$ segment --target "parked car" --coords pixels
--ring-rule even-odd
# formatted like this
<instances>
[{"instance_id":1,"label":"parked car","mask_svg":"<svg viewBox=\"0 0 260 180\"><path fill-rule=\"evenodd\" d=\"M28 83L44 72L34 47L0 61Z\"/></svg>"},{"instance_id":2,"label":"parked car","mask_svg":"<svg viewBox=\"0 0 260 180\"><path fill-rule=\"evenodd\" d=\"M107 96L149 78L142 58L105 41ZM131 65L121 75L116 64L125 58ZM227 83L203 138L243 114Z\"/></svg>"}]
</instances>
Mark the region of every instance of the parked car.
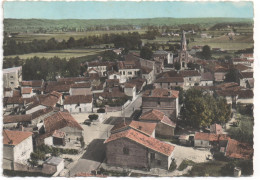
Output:
<instances>
[{"instance_id":1,"label":"parked car","mask_svg":"<svg viewBox=\"0 0 260 180\"><path fill-rule=\"evenodd\" d=\"M88 119L84 121L84 124L90 126L92 122L90 122L92 121Z\"/></svg>"}]
</instances>

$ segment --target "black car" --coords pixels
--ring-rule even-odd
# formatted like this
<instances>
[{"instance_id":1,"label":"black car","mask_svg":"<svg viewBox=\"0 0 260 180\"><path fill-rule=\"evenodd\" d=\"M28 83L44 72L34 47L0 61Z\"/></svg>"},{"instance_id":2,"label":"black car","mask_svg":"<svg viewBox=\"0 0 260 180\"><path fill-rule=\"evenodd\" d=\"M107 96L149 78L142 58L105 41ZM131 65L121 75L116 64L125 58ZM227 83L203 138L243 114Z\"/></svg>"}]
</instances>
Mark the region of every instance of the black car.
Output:
<instances>
[{"instance_id":1,"label":"black car","mask_svg":"<svg viewBox=\"0 0 260 180\"><path fill-rule=\"evenodd\" d=\"M84 121L84 124L90 126L91 125L91 121L88 119Z\"/></svg>"}]
</instances>

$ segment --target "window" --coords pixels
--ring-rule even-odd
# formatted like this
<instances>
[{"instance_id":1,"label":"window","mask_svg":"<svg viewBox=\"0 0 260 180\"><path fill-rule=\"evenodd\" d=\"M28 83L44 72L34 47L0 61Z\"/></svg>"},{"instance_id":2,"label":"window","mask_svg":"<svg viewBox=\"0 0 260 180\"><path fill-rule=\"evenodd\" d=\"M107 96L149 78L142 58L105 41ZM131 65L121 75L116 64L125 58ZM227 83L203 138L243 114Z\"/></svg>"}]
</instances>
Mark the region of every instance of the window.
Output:
<instances>
[{"instance_id":1,"label":"window","mask_svg":"<svg viewBox=\"0 0 260 180\"><path fill-rule=\"evenodd\" d=\"M158 105L160 105L160 101L158 101Z\"/></svg>"},{"instance_id":2,"label":"window","mask_svg":"<svg viewBox=\"0 0 260 180\"><path fill-rule=\"evenodd\" d=\"M178 82L176 82L176 85L178 85Z\"/></svg>"},{"instance_id":3,"label":"window","mask_svg":"<svg viewBox=\"0 0 260 180\"><path fill-rule=\"evenodd\" d=\"M14 82L11 82L9 83L14 84Z\"/></svg>"},{"instance_id":4,"label":"window","mask_svg":"<svg viewBox=\"0 0 260 180\"><path fill-rule=\"evenodd\" d=\"M203 141L201 141L201 146L203 143Z\"/></svg>"},{"instance_id":5,"label":"window","mask_svg":"<svg viewBox=\"0 0 260 180\"><path fill-rule=\"evenodd\" d=\"M126 147L124 147L123 150L123 154L128 155L129 155L129 149Z\"/></svg>"},{"instance_id":6,"label":"window","mask_svg":"<svg viewBox=\"0 0 260 180\"><path fill-rule=\"evenodd\" d=\"M189 78L189 81L191 81L191 78Z\"/></svg>"},{"instance_id":7,"label":"window","mask_svg":"<svg viewBox=\"0 0 260 180\"><path fill-rule=\"evenodd\" d=\"M117 79L117 77L118 76L114 75L114 79Z\"/></svg>"},{"instance_id":8,"label":"window","mask_svg":"<svg viewBox=\"0 0 260 180\"><path fill-rule=\"evenodd\" d=\"M137 75L137 71L135 71L135 75Z\"/></svg>"},{"instance_id":9,"label":"window","mask_svg":"<svg viewBox=\"0 0 260 180\"><path fill-rule=\"evenodd\" d=\"M157 160L157 164L160 165L161 165L161 160Z\"/></svg>"},{"instance_id":10,"label":"window","mask_svg":"<svg viewBox=\"0 0 260 180\"><path fill-rule=\"evenodd\" d=\"M128 72L128 75L132 75L132 72Z\"/></svg>"},{"instance_id":11,"label":"window","mask_svg":"<svg viewBox=\"0 0 260 180\"><path fill-rule=\"evenodd\" d=\"M155 153L151 153L150 155L150 159L153 160L155 159Z\"/></svg>"},{"instance_id":12,"label":"window","mask_svg":"<svg viewBox=\"0 0 260 180\"><path fill-rule=\"evenodd\" d=\"M125 75L125 71L123 71L123 75Z\"/></svg>"},{"instance_id":13,"label":"window","mask_svg":"<svg viewBox=\"0 0 260 180\"><path fill-rule=\"evenodd\" d=\"M10 78L15 78L12 76L10 76Z\"/></svg>"},{"instance_id":14,"label":"window","mask_svg":"<svg viewBox=\"0 0 260 180\"><path fill-rule=\"evenodd\" d=\"M120 71L120 75L122 75L122 71Z\"/></svg>"}]
</instances>

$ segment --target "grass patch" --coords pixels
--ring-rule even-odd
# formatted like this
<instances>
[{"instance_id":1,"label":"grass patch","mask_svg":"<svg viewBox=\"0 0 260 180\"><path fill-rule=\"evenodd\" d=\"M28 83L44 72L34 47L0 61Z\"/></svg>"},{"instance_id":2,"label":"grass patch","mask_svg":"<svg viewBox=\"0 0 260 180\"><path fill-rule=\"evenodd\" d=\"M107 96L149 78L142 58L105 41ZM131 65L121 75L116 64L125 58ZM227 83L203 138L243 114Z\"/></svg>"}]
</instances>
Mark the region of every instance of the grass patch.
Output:
<instances>
[{"instance_id":1,"label":"grass patch","mask_svg":"<svg viewBox=\"0 0 260 180\"><path fill-rule=\"evenodd\" d=\"M40 176L45 177L50 177L53 175L44 174L39 172L35 172L19 171L7 170L3 170L3 174L4 176L13 177L36 177Z\"/></svg>"},{"instance_id":2,"label":"grass patch","mask_svg":"<svg viewBox=\"0 0 260 180\"><path fill-rule=\"evenodd\" d=\"M179 171L183 171L185 169L189 166L192 166L196 163L190 160L183 160L181 164L179 165L178 169Z\"/></svg>"},{"instance_id":3,"label":"grass patch","mask_svg":"<svg viewBox=\"0 0 260 180\"><path fill-rule=\"evenodd\" d=\"M183 175L186 176L212 176L216 177L218 176L222 176L222 169L227 163L228 162L220 161L209 161L211 162L201 163L194 164L192 168L187 175Z\"/></svg>"},{"instance_id":4,"label":"grass patch","mask_svg":"<svg viewBox=\"0 0 260 180\"><path fill-rule=\"evenodd\" d=\"M42 57L47 58L51 58L56 56L57 57L61 58L65 58L68 60L71 58L77 58L87 56L96 56L102 52L106 50L104 49L65 49L67 50L62 50L50 51L46 52L32 53L20 55L15 55L5 56L5 58L13 58L18 56L21 59L25 59L32 58L36 56L42 58Z\"/></svg>"}]
</instances>

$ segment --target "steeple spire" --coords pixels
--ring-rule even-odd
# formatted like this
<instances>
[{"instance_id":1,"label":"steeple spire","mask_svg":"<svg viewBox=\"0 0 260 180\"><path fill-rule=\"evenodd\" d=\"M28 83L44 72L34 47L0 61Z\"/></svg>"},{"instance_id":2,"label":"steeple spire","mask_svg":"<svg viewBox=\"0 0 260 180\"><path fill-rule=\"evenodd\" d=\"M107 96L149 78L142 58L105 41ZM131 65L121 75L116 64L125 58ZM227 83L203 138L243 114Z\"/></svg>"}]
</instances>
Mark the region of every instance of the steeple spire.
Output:
<instances>
[{"instance_id":1,"label":"steeple spire","mask_svg":"<svg viewBox=\"0 0 260 180\"><path fill-rule=\"evenodd\" d=\"M186 51L187 50L186 46L187 46L186 42L185 31L183 30L181 42L181 49L182 51Z\"/></svg>"}]
</instances>

